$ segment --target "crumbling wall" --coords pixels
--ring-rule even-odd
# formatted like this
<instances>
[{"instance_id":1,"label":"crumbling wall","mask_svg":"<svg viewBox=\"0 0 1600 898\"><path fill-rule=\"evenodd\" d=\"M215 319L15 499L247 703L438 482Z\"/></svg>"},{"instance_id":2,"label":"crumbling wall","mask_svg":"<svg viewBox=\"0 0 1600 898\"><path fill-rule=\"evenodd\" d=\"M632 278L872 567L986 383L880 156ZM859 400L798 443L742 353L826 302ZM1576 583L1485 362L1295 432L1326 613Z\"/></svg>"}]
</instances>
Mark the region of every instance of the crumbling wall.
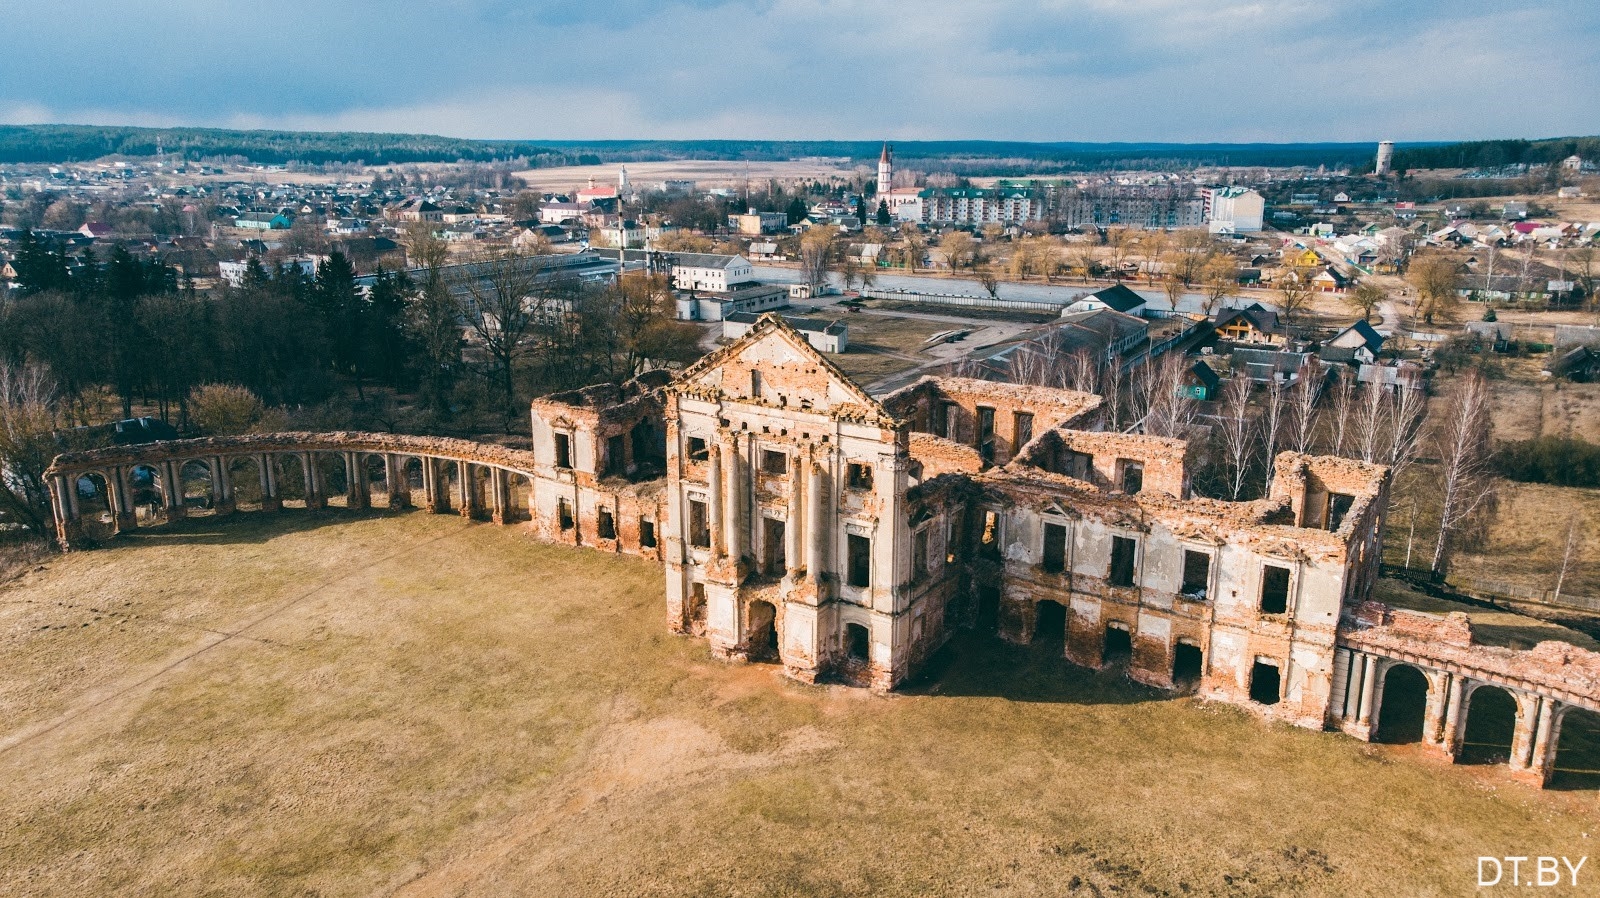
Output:
<instances>
[{"instance_id":1,"label":"crumbling wall","mask_svg":"<svg viewBox=\"0 0 1600 898\"><path fill-rule=\"evenodd\" d=\"M1065 425L1086 428L1095 426L1101 397L1076 391L1019 385L964 378L926 376L882 399L884 406L895 416L909 422L913 430L939 436L979 449L990 464L1004 464L1015 456L1025 442L1046 431ZM993 412L993 429L987 440L979 432L979 408ZM1024 432L1021 416L1032 416Z\"/></svg>"}]
</instances>

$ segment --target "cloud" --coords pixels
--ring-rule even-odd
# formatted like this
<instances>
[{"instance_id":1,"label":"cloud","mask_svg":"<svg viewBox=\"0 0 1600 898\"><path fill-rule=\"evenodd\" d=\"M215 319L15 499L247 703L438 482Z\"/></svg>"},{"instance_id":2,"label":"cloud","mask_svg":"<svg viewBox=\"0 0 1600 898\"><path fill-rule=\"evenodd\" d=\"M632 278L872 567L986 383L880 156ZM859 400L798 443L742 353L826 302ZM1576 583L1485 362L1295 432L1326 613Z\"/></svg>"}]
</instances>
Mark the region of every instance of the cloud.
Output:
<instances>
[{"instance_id":1,"label":"cloud","mask_svg":"<svg viewBox=\"0 0 1600 898\"><path fill-rule=\"evenodd\" d=\"M1592 131L1600 116L1600 96L1585 83L1600 64L1596 6L1586 0L1520 5L1463 0L1446 4L1398 4L1369 0L1211 0L1024 0L885 2L881 0L707 0L520 3L513 0L219 4L205 0L155 0L131 16L122 4L70 0L11 12L9 51L0 55L0 119L418 131L473 137L562 138L978 138L1044 140L1359 140L1551 135Z\"/></svg>"}]
</instances>

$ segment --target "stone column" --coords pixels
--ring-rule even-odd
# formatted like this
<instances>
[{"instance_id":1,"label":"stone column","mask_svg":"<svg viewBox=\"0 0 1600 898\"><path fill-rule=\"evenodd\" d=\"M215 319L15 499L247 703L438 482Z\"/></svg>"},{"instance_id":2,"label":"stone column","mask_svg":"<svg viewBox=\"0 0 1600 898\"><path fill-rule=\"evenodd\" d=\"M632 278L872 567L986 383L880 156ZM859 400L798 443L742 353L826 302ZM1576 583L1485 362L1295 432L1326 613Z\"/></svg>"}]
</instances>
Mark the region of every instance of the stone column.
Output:
<instances>
[{"instance_id":1,"label":"stone column","mask_svg":"<svg viewBox=\"0 0 1600 898\"><path fill-rule=\"evenodd\" d=\"M227 464L228 460L216 455L210 461L212 478L214 514L225 515L233 513L236 507L231 477Z\"/></svg>"},{"instance_id":2,"label":"stone column","mask_svg":"<svg viewBox=\"0 0 1600 898\"><path fill-rule=\"evenodd\" d=\"M1330 698L1330 714L1337 720L1341 720L1345 717L1346 709L1346 695L1349 689L1352 674L1349 649L1336 648L1334 656L1333 675L1332 679L1339 684L1339 688L1333 689ZM1341 670L1343 674L1342 683L1340 679Z\"/></svg>"},{"instance_id":3,"label":"stone column","mask_svg":"<svg viewBox=\"0 0 1600 898\"><path fill-rule=\"evenodd\" d=\"M164 499L167 504L167 514L169 522L186 518L187 510L184 501L184 491L182 481L182 461L169 461L164 463L163 472Z\"/></svg>"},{"instance_id":4,"label":"stone column","mask_svg":"<svg viewBox=\"0 0 1600 898\"><path fill-rule=\"evenodd\" d=\"M724 553L724 523L722 462L723 448L720 443L713 442L710 447L710 455L708 467L708 492L707 507L712 558L721 557Z\"/></svg>"},{"instance_id":5,"label":"stone column","mask_svg":"<svg viewBox=\"0 0 1600 898\"><path fill-rule=\"evenodd\" d=\"M314 452L304 452L299 453L305 485L306 503L307 509L324 509L327 504L325 490L325 486L321 481L320 473Z\"/></svg>"},{"instance_id":6,"label":"stone column","mask_svg":"<svg viewBox=\"0 0 1600 898\"><path fill-rule=\"evenodd\" d=\"M1554 747L1551 743L1555 717L1558 710L1556 700L1546 697L1541 697L1539 708L1539 718L1536 725L1535 738L1529 768L1536 776L1541 785L1548 784L1551 775Z\"/></svg>"},{"instance_id":7,"label":"stone column","mask_svg":"<svg viewBox=\"0 0 1600 898\"><path fill-rule=\"evenodd\" d=\"M1464 680L1460 674L1453 674L1451 678L1446 707L1445 720L1440 741L1440 747L1447 755L1454 756L1459 748L1461 737L1461 712L1463 704Z\"/></svg>"},{"instance_id":8,"label":"stone column","mask_svg":"<svg viewBox=\"0 0 1600 898\"><path fill-rule=\"evenodd\" d=\"M800 454L796 453L791 462L790 471L785 536L785 550L786 574L791 581L796 579L803 564L802 554L803 550L802 527L804 470Z\"/></svg>"},{"instance_id":9,"label":"stone column","mask_svg":"<svg viewBox=\"0 0 1600 898\"><path fill-rule=\"evenodd\" d=\"M263 511L279 511L282 507L282 500L278 488L276 458L271 454L263 454L256 457L261 476L262 504Z\"/></svg>"},{"instance_id":10,"label":"stone column","mask_svg":"<svg viewBox=\"0 0 1600 898\"><path fill-rule=\"evenodd\" d=\"M55 519L58 542L62 550L70 550L79 544L83 535L76 494L77 484L77 475L58 475L50 480L47 486L51 499L53 515Z\"/></svg>"},{"instance_id":11,"label":"stone column","mask_svg":"<svg viewBox=\"0 0 1600 898\"><path fill-rule=\"evenodd\" d=\"M412 504L410 489L404 464L400 456L384 455L385 467L386 487L388 491L388 502L390 509L410 508Z\"/></svg>"},{"instance_id":12,"label":"stone column","mask_svg":"<svg viewBox=\"0 0 1600 898\"><path fill-rule=\"evenodd\" d=\"M133 512L131 498L126 481L126 468L116 467L104 471L109 495L108 497L116 531L120 532L137 528L136 516Z\"/></svg>"},{"instance_id":13,"label":"stone column","mask_svg":"<svg viewBox=\"0 0 1600 898\"><path fill-rule=\"evenodd\" d=\"M724 511L725 543L729 559L737 563L744 555L744 529L742 525L743 497L743 482L741 458L736 441L731 441L726 448L728 457L723 469L727 482L724 492L726 507Z\"/></svg>"},{"instance_id":14,"label":"stone column","mask_svg":"<svg viewBox=\"0 0 1600 898\"><path fill-rule=\"evenodd\" d=\"M344 452L347 477L347 489L346 498L348 507L354 509L366 509L370 507L370 485L367 477L362 453L358 452Z\"/></svg>"},{"instance_id":15,"label":"stone column","mask_svg":"<svg viewBox=\"0 0 1600 898\"><path fill-rule=\"evenodd\" d=\"M1370 727L1372 722L1375 685L1377 677L1377 660L1374 656L1362 655L1365 665L1359 709L1358 724L1363 727Z\"/></svg>"},{"instance_id":16,"label":"stone column","mask_svg":"<svg viewBox=\"0 0 1600 898\"><path fill-rule=\"evenodd\" d=\"M1520 700L1516 701L1517 713L1509 765L1514 770L1527 770L1531 765L1535 745L1538 721L1543 709L1543 697L1533 695L1529 701Z\"/></svg>"},{"instance_id":17,"label":"stone column","mask_svg":"<svg viewBox=\"0 0 1600 898\"><path fill-rule=\"evenodd\" d=\"M489 469L490 475L490 485L491 519L493 523L504 525L507 521L507 509L508 503L506 471L496 467Z\"/></svg>"},{"instance_id":18,"label":"stone column","mask_svg":"<svg viewBox=\"0 0 1600 898\"><path fill-rule=\"evenodd\" d=\"M457 490L461 516L469 519L479 517L482 511L480 496L473 479L472 465L465 461L457 461Z\"/></svg>"},{"instance_id":19,"label":"stone column","mask_svg":"<svg viewBox=\"0 0 1600 898\"><path fill-rule=\"evenodd\" d=\"M822 468L817 462L812 462L806 492L809 506L805 522L809 539L806 565L809 578L815 583L820 583L826 561L826 548L831 522L825 519L824 513L825 503Z\"/></svg>"},{"instance_id":20,"label":"stone column","mask_svg":"<svg viewBox=\"0 0 1600 898\"><path fill-rule=\"evenodd\" d=\"M1450 685L1454 679L1453 675L1447 672L1442 672L1433 677L1429 677L1429 690L1427 695L1423 735L1423 743L1432 746L1439 746L1443 739L1443 730L1449 702Z\"/></svg>"},{"instance_id":21,"label":"stone column","mask_svg":"<svg viewBox=\"0 0 1600 898\"><path fill-rule=\"evenodd\" d=\"M440 514L444 513L448 510L440 500L440 488L436 460L430 457L425 456L421 458L422 464L423 485L425 500L425 508L429 513Z\"/></svg>"}]
</instances>

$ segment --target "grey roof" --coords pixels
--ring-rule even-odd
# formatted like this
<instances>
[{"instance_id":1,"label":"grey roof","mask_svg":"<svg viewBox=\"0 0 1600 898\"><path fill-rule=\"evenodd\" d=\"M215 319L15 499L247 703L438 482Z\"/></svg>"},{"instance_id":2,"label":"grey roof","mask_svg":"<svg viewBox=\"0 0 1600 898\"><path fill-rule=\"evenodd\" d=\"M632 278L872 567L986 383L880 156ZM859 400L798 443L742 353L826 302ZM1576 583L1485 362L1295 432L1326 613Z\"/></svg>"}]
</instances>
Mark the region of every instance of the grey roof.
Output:
<instances>
[{"instance_id":1,"label":"grey roof","mask_svg":"<svg viewBox=\"0 0 1600 898\"><path fill-rule=\"evenodd\" d=\"M1147 303L1145 298L1126 286L1120 283L1087 295L1084 299L1096 299L1113 310L1126 313Z\"/></svg>"},{"instance_id":2,"label":"grey roof","mask_svg":"<svg viewBox=\"0 0 1600 898\"><path fill-rule=\"evenodd\" d=\"M1374 329L1367 320L1363 319L1357 321L1342 331L1332 339L1336 340L1348 332L1353 331L1361 337L1366 347L1375 354L1380 351L1386 338ZM1324 353L1324 358L1328 357Z\"/></svg>"},{"instance_id":3,"label":"grey roof","mask_svg":"<svg viewBox=\"0 0 1600 898\"><path fill-rule=\"evenodd\" d=\"M837 320L830 321L819 319L784 316L780 316L783 320L797 331L806 332L820 332L832 335L847 334L847 325ZM734 312L726 315L723 320L743 324L755 324L766 313Z\"/></svg>"},{"instance_id":4,"label":"grey roof","mask_svg":"<svg viewBox=\"0 0 1600 898\"><path fill-rule=\"evenodd\" d=\"M701 268L715 268L720 269L729 267L736 260L743 261L742 256L706 253L670 253L672 263L677 266Z\"/></svg>"}]
</instances>

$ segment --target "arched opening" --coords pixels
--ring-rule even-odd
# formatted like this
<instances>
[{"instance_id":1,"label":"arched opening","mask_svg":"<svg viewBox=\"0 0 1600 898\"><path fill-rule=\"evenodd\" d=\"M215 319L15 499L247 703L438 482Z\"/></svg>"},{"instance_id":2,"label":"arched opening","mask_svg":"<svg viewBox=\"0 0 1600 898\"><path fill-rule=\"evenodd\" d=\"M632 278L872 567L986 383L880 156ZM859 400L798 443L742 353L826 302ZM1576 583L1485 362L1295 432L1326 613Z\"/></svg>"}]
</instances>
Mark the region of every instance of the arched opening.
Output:
<instances>
[{"instance_id":1,"label":"arched opening","mask_svg":"<svg viewBox=\"0 0 1600 898\"><path fill-rule=\"evenodd\" d=\"M341 453L315 452L312 457L317 473L322 495L329 506L348 507L349 476L344 455Z\"/></svg>"},{"instance_id":2,"label":"arched opening","mask_svg":"<svg viewBox=\"0 0 1600 898\"><path fill-rule=\"evenodd\" d=\"M1567 789L1600 789L1600 714L1581 708L1570 708L1561 716L1559 734L1552 763L1553 772L1551 783L1552 787Z\"/></svg>"},{"instance_id":3,"label":"arched opening","mask_svg":"<svg viewBox=\"0 0 1600 898\"><path fill-rule=\"evenodd\" d=\"M275 470L276 492L284 507L306 507L306 486L304 472L300 456L293 454L279 454L268 455L268 462Z\"/></svg>"},{"instance_id":4,"label":"arched opening","mask_svg":"<svg viewBox=\"0 0 1600 898\"><path fill-rule=\"evenodd\" d=\"M227 462L227 471L236 510L259 510L262 506L261 471L258 464L252 456L234 457Z\"/></svg>"},{"instance_id":5,"label":"arched opening","mask_svg":"<svg viewBox=\"0 0 1600 898\"><path fill-rule=\"evenodd\" d=\"M214 510L215 500L209 462L197 459L183 462L179 470L179 483L181 500L190 513Z\"/></svg>"},{"instance_id":6,"label":"arched opening","mask_svg":"<svg viewBox=\"0 0 1600 898\"><path fill-rule=\"evenodd\" d=\"M1394 664L1386 671L1378 711L1379 726L1373 741L1393 744L1421 742L1423 738L1429 685L1426 675L1409 664Z\"/></svg>"},{"instance_id":7,"label":"arched opening","mask_svg":"<svg viewBox=\"0 0 1600 898\"><path fill-rule=\"evenodd\" d=\"M474 518L486 519L492 514L493 504L491 496L491 471L482 465L466 464L465 469L467 478L466 491L468 505Z\"/></svg>"},{"instance_id":8,"label":"arched opening","mask_svg":"<svg viewBox=\"0 0 1600 898\"><path fill-rule=\"evenodd\" d=\"M358 455L359 467L366 482L366 492L370 505L393 508L394 504L391 499L387 465L384 455Z\"/></svg>"},{"instance_id":9,"label":"arched opening","mask_svg":"<svg viewBox=\"0 0 1600 898\"><path fill-rule=\"evenodd\" d=\"M1484 685L1473 690L1469 699L1464 732L1457 761L1464 764L1495 764L1507 762L1510 757L1518 712L1517 703L1510 693L1499 687Z\"/></svg>"},{"instance_id":10,"label":"arched opening","mask_svg":"<svg viewBox=\"0 0 1600 898\"><path fill-rule=\"evenodd\" d=\"M532 480L525 475L507 471L506 475L509 498L505 512L504 521L509 522L531 521L530 505L532 490Z\"/></svg>"},{"instance_id":11,"label":"arched opening","mask_svg":"<svg viewBox=\"0 0 1600 898\"><path fill-rule=\"evenodd\" d=\"M845 625L844 642L847 659L853 663L866 664L870 658L870 633L867 627L858 623L850 623Z\"/></svg>"},{"instance_id":12,"label":"arched opening","mask_svg":"<svg viewBox=\"0 0 1600 898\"><path fill-rule=\"evenodd\" d=\"M135 465L128 471L128 488L137 523L142 525L154 523L166 520L163 477L154 467L147 465Z\"/></svg>"},{"instance_id":13,"label":"arched opening","mask_svg":"<svg viewBox=\"0 0 1600 898\"><path fill-rule=\"evenodd\" d=\"M765 661L778 661L778 639L776 625L776 609L772 604L763 600L758 600L750 603L747 614L746 644L748 657L752 660Z\"/></svg>"},{"instance_id":14,"label":"arched opening","mask_svg":"<svg viewBox=\"0 0 1600 898\"><path fill-rule=\"evenodd\" d=\"M1043 600L1036 603L1035 610L1036 616L1032 642L1065 643L1066 609L1061 603L1051 600Z\"/></svg>"},{"instance_id":15,"label":"arched opening","mask_svg":"<svg viewBox=\"0 0 1600 898\"><path fill-rule=\"evenodd\" d=\"M74 482L78 503L80 525L85 536L93 540L102 541L116 534L115 514L111 504L108 483L104 475L96 471L83 474L76 478Z\"/></svg>"},{"instance_id":16,"label":"arched opening","mask_svg":"<svg viewBox=\"0 0 1600 898\"><path fill-rule=\"evenodd\" d=\"M1203 652L1198 645L1190 642L1180 641L1174 646L1172 679L1175 687L1182 689L1192 689L1197 688L1203 675Z\"/></svg>"},{"instance_id":17,"label":"arched opening","mask_svg":"<svg viewBox=\"0 0 1600 898\"><path fill-rule=\"evenodd\" d=\"M1115 666L1124 665L1131 659L1132 653L1131 632L1124 627L1111 624L1106 627L1104 639L1102 657L1102 664L1106 666Z\"/></svg>"}]
</instances>

